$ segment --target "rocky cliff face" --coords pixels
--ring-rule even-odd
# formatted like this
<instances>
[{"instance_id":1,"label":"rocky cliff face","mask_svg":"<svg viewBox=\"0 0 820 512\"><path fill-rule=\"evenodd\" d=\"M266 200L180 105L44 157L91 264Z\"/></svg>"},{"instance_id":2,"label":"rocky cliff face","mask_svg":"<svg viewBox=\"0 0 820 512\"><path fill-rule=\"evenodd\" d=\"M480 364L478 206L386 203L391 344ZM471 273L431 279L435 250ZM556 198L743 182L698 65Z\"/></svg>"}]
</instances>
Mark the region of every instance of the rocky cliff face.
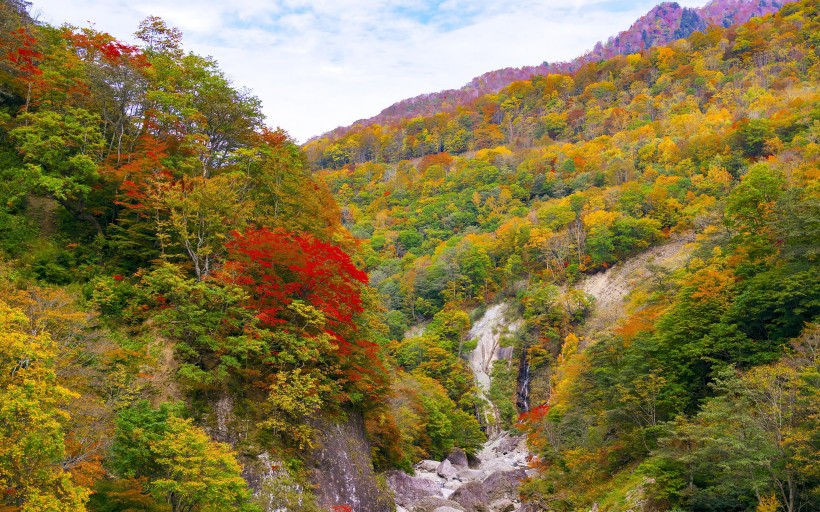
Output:
<instances>
[{"instance_id":1,"label":"rocky cliff face","mask_svg":"<svg viewBox=\"0 0 820 512\"><path fill-rule=\"evenodd\" d=\"M498 418L498 413L494 406L487 396L490 387L492 366L495 361L502 360L509 360L512 356L512 347L501 347L501 337L505 335L512 335L522 324L521 319L508 320L509 303L502 303L490 306L482 317L472 327L467 337L477 339L476 348L471 352L468 358L469 365L473 372L480 397L486 400L489 405L482 413L480 420L485 428L487 434L491 436L499 433Z\"/></svg>"},{"instance_id":2,"label":"rocky cliff face","mask_svg":"<svg viewBox=\"0 0 820 512\"><path fill-rule=\"evenodd\" d=\"M588 336L614 325L627 314L626 304L628 295L641 283L651 280L664 279L666 274L684 265L690 257L692 248L691 244L695 239L693 234L687 233L674 238L667 243L652 248L602 272L585 277L578 288L594 299L594 306L591 314L585 321L581 334Z\"/></svg>"},{"instance_id":3,"label":"rocky cliff face","mask_svg":"<svg viewBox=\"0 0 820 512\"><path fill-rule=\"evenodd\" d=\"M318 418L315 422L315 426L320 433L317 445L308 458L311 469L311 480L314 486L318 505L324 509L335 507L342 511L346 505L351 512L391 512L395 510L393 502L387 489L379 487L372 465L370 446L366 439L362 416L352 413L343 421L337 421L327 418Z\"/></svg>"},{"instance_id":4,"label":"rocky cliff face","mask_svg":"<svg viewBox=\"0 0 820 512\"><path fill-rule=\"evenodd\" d=\"M264 451L253 456L246 456L243 461L243 476L253 490L255 498L265 512L314 512L332 510L348 512L394 512L395 506L389 491L380 485L372 467L371 450L367 440L361 415L351 411L343 418L319 416L313 419L312 426L319 432L313 449L304 455L308 478L290 471L285 463L274 453ZM236 446L248 440L251 427L248 421L237 420L235 400L226 393L212 403L209 433L215 439Z\"/></svg>"}]
</instances>

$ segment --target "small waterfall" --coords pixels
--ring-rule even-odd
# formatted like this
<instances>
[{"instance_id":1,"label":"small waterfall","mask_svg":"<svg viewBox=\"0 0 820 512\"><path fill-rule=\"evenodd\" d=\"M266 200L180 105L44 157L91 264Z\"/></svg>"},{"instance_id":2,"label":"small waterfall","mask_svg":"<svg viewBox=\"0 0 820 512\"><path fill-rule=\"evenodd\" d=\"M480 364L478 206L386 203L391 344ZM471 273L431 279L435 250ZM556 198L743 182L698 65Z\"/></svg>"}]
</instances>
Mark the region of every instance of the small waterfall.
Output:
<instances>
[{"instance_id":1,"label":"small waterfall","mask_svg":"<svg viewBox=\"0 0 820 512\"><path fill-rule=\"evenodd\" d=\"M529 396L530 374L530 363L527 357L527 351L523 349L521 356L519 367L517 397L516 404L521 412L527 412L529 409Z\"/></svg>"}]
</instances>

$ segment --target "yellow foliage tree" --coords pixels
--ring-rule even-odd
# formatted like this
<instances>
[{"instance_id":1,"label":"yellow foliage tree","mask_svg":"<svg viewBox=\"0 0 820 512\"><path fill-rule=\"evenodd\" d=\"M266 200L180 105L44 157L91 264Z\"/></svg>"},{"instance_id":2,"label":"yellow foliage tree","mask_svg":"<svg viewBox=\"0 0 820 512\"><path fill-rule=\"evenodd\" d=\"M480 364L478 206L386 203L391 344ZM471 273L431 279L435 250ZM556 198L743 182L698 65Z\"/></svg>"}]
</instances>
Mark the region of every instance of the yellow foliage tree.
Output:
<instances>
[{"instance_id":1,"label":"yellow foliage tree","mask_svg":"<svg viewBox=\"0 0 820 512\"><path fill-rule=\"evenodd\" d=\"M75 512L84 510L89 491L73 483L71 475L59 465L65 455L64 438L64 426L69 418L62 406L75 394L58 384L55 368L56 345L47 333L31 334L29 330L30 321L22 312L11 307L4 301L0 301L0 488L2 495L0 502L22 512Z\"/></svg>"}]
</instances>

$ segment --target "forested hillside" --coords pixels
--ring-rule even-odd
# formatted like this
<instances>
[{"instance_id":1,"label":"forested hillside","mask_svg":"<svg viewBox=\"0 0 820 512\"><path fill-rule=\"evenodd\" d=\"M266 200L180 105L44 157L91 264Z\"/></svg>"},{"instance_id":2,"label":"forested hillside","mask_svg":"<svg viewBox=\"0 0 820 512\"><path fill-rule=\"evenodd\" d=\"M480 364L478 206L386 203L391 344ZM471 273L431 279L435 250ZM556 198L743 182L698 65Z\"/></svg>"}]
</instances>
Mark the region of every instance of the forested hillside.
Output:
<instances>
[{"instance_id":1,"label":"forested hillside","mask_svg":"<svg viewBox=\"0 0 820 512\"><path fill-rule=\"evenodd\" d=\"M592 50L567 62L544 62L538 65L518 68L506 68L487 72L475 78L461 88L428 93L400 101L388 107L374 117L358 121L351 126L338 128L316 139L325 137L334 140L373 124L383 125L396 123L408 118L431 115L454 110L458 107L468 104L480 96L495 93L516 81L529 79L533 76L574 72L586 64L667 44L713 25L725 27L744 23L753 17L774 13L790 0L711 0L705 6L698 8L683 8L676 2L664 2L654 7L627 29L603 42L599 41Z\"/></svg>"},{"instance_id":2,"label":"forested hillside","mask_svg":"<svg viewBox=\"0 0 820 512\"><path fill-rule=\"evenodd\" d=\"M95 30L35 24L21 2L2 2L0 42L0 181L2 185L0 297L0 508L10 511L147 510L258 510L273 504L301 503L300 510L317 510L309 485L310 453L322 421L344 421L346 417L366 417L379 467L391 467L415 456L395 441L405 435L389 412L388 391L395 377L409 387L423 385L395 369L384 351L388 339L366 276L351 259L358 245L340 222L340 213L324 184L312 178L303 153L284 132L266 129L257 98L229 81L213 60L184 51L180 32L153 16L140 23L137 47ZM434 388L418 394L448 405L448 396ZM260 489L260 478L280 482L278 487ZM408 397L408 406L426 410L418 398Z\"/></svg>"},{"instance_id":3,"label":"forested hillside","mask_svg":"<svg viewBox=\"0 0 820 512\"><path fill-rule=\"evenodd\" d=\"M397 340L414 323L431 321L423 335L400 340L395 350L401 366L437 379L453 392L469 327L488 304L510 297L518 304L526 327L507 343L515 347L519 369L497 366L494 399L506 422L528 432L540 475L526 482L523 495L540 510L623 509L640 505L652 511L678 507L690 510L797 510L817 507L818 457L816 322L820 306L818 282L818 131L820 127L817 4L801 1L740 26L714 26L666 46L588 64L573 73L532 77L448 112L357 129L338 139L316 139L304 147L341 204L345 226L365 241L361 251L373 286L382 292L391 334ZM633 285L620 321L594 331L583 322L596 305L581 289L585 279L656 245L691 238L688 262L676 271L650 266L651 279ZM520 417L520 382L526 368L531 409Z\"/></svg>"},{"instance_id":4,"label":"forested hillside","mask_svg":"<svg viewBox=\"0 0 820 512\"><path fill-rule=\"evenodd\" d=\"M804 511L820 508L820 330L820 165L820 6L804 0L738 26L713 25L669 44L589 62L571 72L531 77L443 112L362 127L298 147L285 131L267 128L258 98L226 77L214 60L185 50L181 32L153 15L140 22L135 46L93 28L57 27L31 20L25 1L0 0L0 511L276 511L387 512L396 509L397 484L415 469L460 486L456 492L429 479L416 510L533 511L585 510ZM511 450L485 441L500 429L527 435L527 469L487 475L475 469L477 453ZM479 389L470 362L477 323L492 331L507 356L486 369L491 382ZM623 277L617 301L588 294L593 280L636 266L640 278ZM651 255L675 247L676 264L653 263ZM517 499L489 500L490 480ZM463 461L461 472L433 462L449 457ZM466 497L468 489L486 491L485 500Z\"/></svg>"}]
</instances>

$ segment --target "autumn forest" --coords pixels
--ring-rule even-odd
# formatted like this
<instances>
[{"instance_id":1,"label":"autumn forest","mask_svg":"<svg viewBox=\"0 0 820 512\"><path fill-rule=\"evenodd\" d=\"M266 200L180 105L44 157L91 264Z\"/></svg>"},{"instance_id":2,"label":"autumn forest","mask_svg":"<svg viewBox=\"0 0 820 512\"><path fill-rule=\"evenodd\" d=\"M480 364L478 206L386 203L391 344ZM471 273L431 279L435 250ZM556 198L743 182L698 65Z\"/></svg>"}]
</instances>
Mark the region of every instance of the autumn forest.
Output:
<instances>
[{"instance_id":1,"label":"autumn forest","mask_svg":"<svg viewBox=\"0 0 820 512\"><path fill-rule=\"evenodd\" d=\"M520 72L488 89L400 103L378 116L297 144L284 129L267 127L259 98L227 77L214 59L186 51L182 32L155 15L140 21L134 45L92 28L50 25L32 19L26 1L0 0L0 512L204 512L221 510L318 512L447 511L820 511L820 6L812 0L785 2L722 24L709 24L726 2L712 1L702 20L670 3L656 12L690 26L627 49L628 33L573 64Z\"/></svg>"}]
</instances>

